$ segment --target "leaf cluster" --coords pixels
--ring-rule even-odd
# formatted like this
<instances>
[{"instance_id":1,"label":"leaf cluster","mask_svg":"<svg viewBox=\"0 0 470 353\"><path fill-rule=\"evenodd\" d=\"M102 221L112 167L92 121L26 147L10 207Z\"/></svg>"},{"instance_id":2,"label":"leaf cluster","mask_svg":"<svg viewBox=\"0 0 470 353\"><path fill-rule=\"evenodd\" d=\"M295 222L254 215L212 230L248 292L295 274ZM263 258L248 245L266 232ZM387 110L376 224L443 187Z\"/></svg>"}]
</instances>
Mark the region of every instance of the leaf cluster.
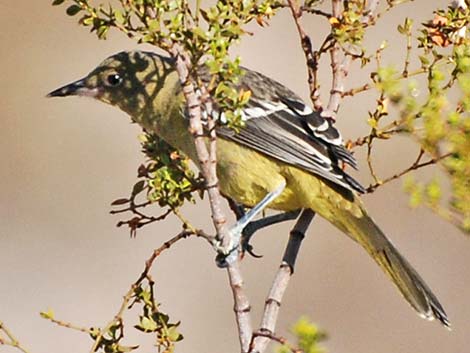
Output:
<instances>
[{"instance_id":1,"label":"leaf cluster","mask_svg":"<svg viewBox=\"0 0 470 353\"><path fill-rule=\"evenodd\" d=\"M420 66L414 71L408 72L409 61L405 62L405 68L401 73L394 67L380 67L373 78L380 95L376 109L369 120L372 131L370 137L387 139L397 132L408 134L416 141L419 147L418 159L404 172L412 171L424 165L439 164L450 184L450 195L446 195L443 179L436 177L428 182L420 182L408 177L405 183L405 189L410 195L410 205L414 207L425 205L466 232L470 232L470 119L468 112L470 107L470 40L463 34L470 19L468 9L449 9L436 11L434 18L423 25L416 39L416 45L421 51L419 56ZM387 102L391 102L398 111L399 117L390 124L380 124L381 119L389 115ZM407 19L398 28L399 33L411 38L412 22ZM413 78L419 75L426 77L425 86ZM425 155L429 156L428 162L422 161ZM403 176L400 172L397 177Z\"/></svg>"},{"instance_id":2,"label":"leaf cluster","mask_svg":"<svg viewBox=\"0 0 470 353\"><path fill-rule=\"evenodd\" d=\"M322 347L320 343L325 340L327 336L324 331L320 330L316 325L307 318L304 317L299 319L297 323L293 327L291 331L294 336L295 336L297 349L293 349L285 344L278 349L278 353L289 353L293 352L312 353L325 353L326 351L324 347Z\"/></svg>"},{"instance_id":3,"label":"leaf cluster","mask_svg":"<svg viewBox=\"0 0 470 353\"><path fill-rule=\"evenodd\" d=\"M228 57L229 47L247 33L244 28L249 23L254 21L263 26L281 4L276 0L250 1L227 0L218 1L212 6L201 8L199 0L194 7L187 0L118 0L115 6L100 4L96 6L89 0L54 0L53 5L69 4L65 12L70 16L79 16L79 23L88 28L101 39L105 39L110 29L116 29L141 43L147 43L168 51L176 44L189 53L193 70L190 78L196 80L196 87L203 87L206 93L201 96L202 107L206 112L206 116L212 116L212 106L224 114L212 118L237 130L243 124L242 109L249 99L251 92L236 88L241 73L239 57L232 60ZM139 168L139 181L135 184L130 198L119 199L113 202L113 206L128 206L123 209L111 213L130 211L135 215L130 220L118 223L128 225L133 235L139 227L154 221L155 217L146 216L135 211L140 208L147 206L146 202L140 204L135 202L137 195L145 191L148 201L173 210L179 207L186 201L193 201L192 192L199 187L199 181L189 168L187 158L181 155L156 136L144 133L142 143L144 152L151 161ZM206 65L211 76L209 82L201 80L198 75L200 65Z\"/></svg>"}]
</instances>

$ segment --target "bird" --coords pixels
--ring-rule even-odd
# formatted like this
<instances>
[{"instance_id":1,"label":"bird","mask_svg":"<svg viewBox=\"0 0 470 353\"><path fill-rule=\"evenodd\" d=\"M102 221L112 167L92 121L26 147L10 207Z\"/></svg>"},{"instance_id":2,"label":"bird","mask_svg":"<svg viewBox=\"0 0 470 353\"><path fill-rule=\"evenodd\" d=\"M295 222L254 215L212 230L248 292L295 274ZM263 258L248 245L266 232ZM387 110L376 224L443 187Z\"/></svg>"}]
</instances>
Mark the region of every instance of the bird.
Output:
<instances>
[{"instance_id":1,"label":"bird","mask_svg":"<svg viewBox=\"0 0 470 353\"><path fill-rule=\"evenodd\" d=\"M401 254L367 213L360 197L365 191L364 187L346 172L343 166L347 165L357 169L356 159L346 147L333 119L324 116L311 108L296 94L280 83L256 71L241 66L242 73L235 88L250 92L249 100L241 112L243 126L237 131L227 126L224 112L214 104L212 115L216 117L217 151L217 174L221 192L245 207L255 208L264 201L268 208L287 212L302 209L311 209L363 247L395 285L406 300L422 318L436 320L449 329L450 322L444 309L435 295L418 273ZM134 50L121 52L108 57L85 77L52 91L47 97L85 96L119 108L146 131L155 133L173 147L182 151L197 164L198 160L193 137L189 131L189 117L174 58L147 51ZM200 78L208 82L210 76L206 66L202 65L196 69Z\"/></svg>"}]
</instances>

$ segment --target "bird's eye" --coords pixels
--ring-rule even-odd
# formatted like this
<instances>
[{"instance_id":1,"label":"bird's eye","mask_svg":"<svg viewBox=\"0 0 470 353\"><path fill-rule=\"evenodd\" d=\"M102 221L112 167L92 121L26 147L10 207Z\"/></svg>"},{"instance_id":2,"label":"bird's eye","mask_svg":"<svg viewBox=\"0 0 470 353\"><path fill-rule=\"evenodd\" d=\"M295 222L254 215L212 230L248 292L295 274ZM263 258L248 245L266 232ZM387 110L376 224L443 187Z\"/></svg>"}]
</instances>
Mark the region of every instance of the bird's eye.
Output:
<instances>
[{"instance_id":1,"label":"bird's eye","mask_svg":"<svg viewBox=\"0 0 470 353\"><path fill-rule=\"evenodd\" d=\"M122 81L123 80L121 76L119 74L115 73L116 74L112 74L108 76L107 75L106 82L110 86L115 86L119 85Z\"/></svg>"}]
</instances>

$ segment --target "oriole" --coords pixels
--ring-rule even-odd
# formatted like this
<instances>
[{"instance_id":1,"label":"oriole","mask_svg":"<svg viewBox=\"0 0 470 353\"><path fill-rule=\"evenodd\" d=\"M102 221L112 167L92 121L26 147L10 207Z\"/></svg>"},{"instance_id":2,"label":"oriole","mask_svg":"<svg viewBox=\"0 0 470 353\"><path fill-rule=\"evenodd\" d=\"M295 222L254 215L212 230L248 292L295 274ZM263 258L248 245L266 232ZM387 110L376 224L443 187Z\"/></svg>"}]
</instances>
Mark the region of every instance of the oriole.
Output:
<instances>
[{"instance_id":1,"label":"oriole","mask_svg":"<svg viewBox=\"0 0 470 353\"><path fill-rule=\"evenodd\" d=\"M218 112L217 137L217 172L222 193L248 207L254 207L268 194L285 184L281 194L269 204L269 208L286 211L309 208L326 219L362 246L389 277L412 307L423 317L430 320L436 319L446 326L450 325L447 315L436 297L419 275L387 238L366 212L358 195L364 192L364 188L339 166L343 162L356 168L356 160L345 147L342 138L331 119L325 118L305 104L295 93L279 83L257 72L244 68L237 87L251 92L251 98L241 113L246 124L238 133L224 126L224 112ZM108 58L84 78L51 92L48 96L87 96L120 108L146 130L157 134L171 145L187 154L193 161L197 161L193 138L188 130L188 122L181 84L172 59L150 52L132 51L119 53Z\"/></svg>"}]
</instances>

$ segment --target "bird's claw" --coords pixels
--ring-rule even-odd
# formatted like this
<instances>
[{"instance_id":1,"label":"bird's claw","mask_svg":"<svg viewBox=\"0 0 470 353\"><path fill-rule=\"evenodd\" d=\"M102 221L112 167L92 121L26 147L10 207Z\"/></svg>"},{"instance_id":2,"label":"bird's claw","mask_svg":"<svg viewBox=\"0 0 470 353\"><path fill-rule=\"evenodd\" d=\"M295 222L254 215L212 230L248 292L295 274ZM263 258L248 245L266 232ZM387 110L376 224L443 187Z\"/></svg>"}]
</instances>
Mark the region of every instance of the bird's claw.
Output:
<instances>
[{"instance_id":1,"label":"bird's claw","mask_svg":"<svg viewBox=\"0 0 470 353\"><path fill-rule=\"evenodd\" d=\"M261 258L264 256L256 254L253 250L255 248L250 244L251 236L254 233L248 234L250 235L244 234L242 236L241 244L241 248L242 256L243 256L245 252L255 258Z\"/></svg>"}]
</instances>

